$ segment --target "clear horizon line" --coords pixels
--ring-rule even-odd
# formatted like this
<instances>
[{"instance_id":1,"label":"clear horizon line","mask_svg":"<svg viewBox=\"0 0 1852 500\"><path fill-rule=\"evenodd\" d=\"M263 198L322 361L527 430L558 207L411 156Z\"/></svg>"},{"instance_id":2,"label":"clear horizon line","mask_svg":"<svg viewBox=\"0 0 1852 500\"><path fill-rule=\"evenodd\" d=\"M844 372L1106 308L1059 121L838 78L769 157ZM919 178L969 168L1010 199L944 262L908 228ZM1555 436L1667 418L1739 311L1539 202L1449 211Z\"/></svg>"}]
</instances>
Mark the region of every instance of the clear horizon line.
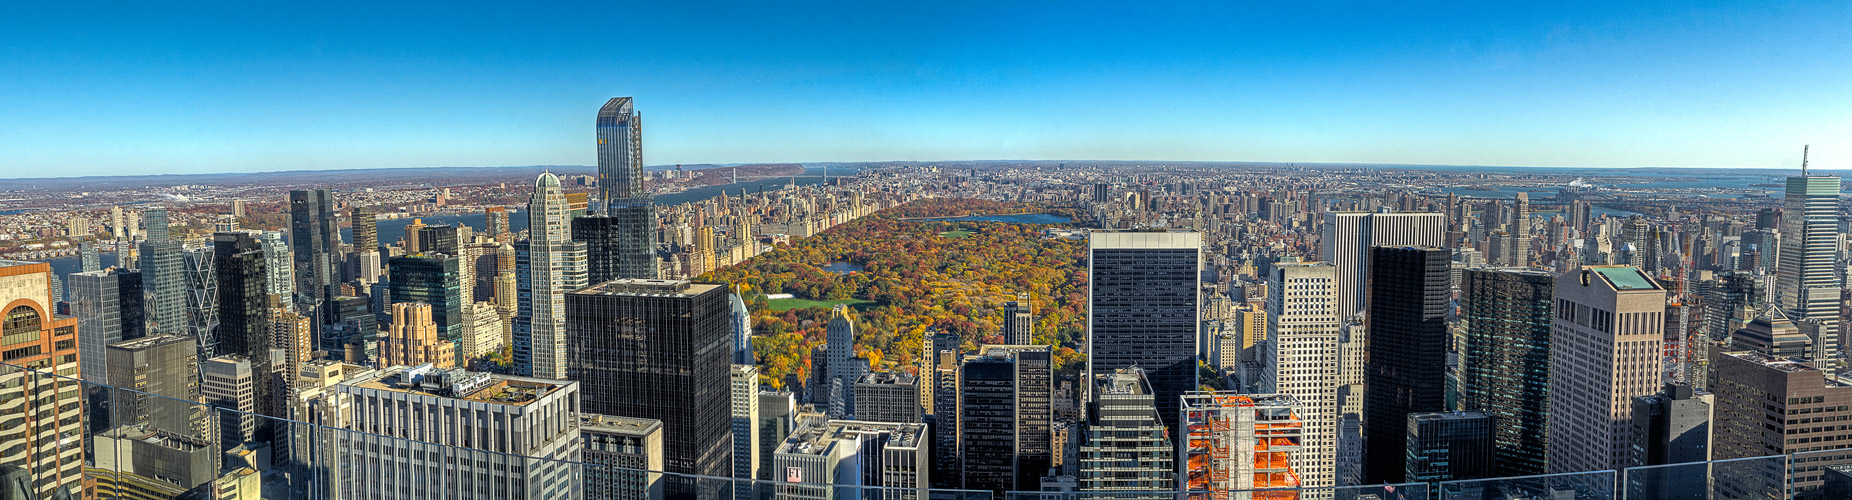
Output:
<instances>
[{"instance_id":1,"label":"clear horizon line","mask_svg":"<svg viewBox=\"0 0 1852 500\"><path fill-rule=\"evenodd\" d=\"M671 167L682 165L717 165L721 167L747 165L796 164L804 166L832 164L933 163L958 163L977 162L986 163L1019 162L1054 163L1078 162L1151 163L1143 166L1162 166L1166 164L1236 164L1285 167L1306 166L1326 168L1333 167L1379 167L1418 170L1434 167L1469 168L1530 169L1678 169L1800 171L1799 167L1697 166L1535 166L1468 164L1423 164L1401 163L1263 161L1249 160L1128 160L1106 159L937 159L939 160L806 161L705 162L653 164L643 168ZM134 177L169 177L223 175L249 175L302 172L330 172L364 170L390 170L452 168L478 169L503 168L550 168L563 167L596 168L596 165L574 164L533 164L529 165L439 165L384 167L366 167L176 173L89 175L50 177L0 177L0 181L97 179ZM1852 169L1830 169L1810 168L1809 171L1841 172Z\"/></svg>"}]
</instances>

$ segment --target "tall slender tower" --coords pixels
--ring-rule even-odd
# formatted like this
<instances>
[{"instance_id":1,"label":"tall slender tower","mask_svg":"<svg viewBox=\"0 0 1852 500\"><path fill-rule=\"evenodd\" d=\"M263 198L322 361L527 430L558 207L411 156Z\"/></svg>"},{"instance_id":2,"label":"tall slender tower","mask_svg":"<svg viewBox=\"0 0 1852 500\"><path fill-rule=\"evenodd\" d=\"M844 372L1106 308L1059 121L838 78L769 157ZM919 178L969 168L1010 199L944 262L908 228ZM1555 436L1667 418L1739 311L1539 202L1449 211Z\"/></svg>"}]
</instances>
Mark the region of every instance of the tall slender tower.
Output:
<instances>
[{"instance_id":1,"label":"tall slender tower","mask_svg":"<svg viewBox=\"0 0 1852 500\"><path fill-rule=\"evenodd\" d=\"M1301 452L1293 454L1291 466L1300 474L1301 485L1309 487L1329 487L1336 483L1336 465L1332 459L1338 452L1338 393L1339 322L1336 312L1338 297L1336 267L1328 263L1277 263L1269 278L1267 308L1268 331L1266 348L1262 349L1263 369L1260 392L1290 395L1300 402L1299 410L1305 424Z\"/></svg>"},{"instance_id":2,"label":"tall slender tower","mask_svg":"<svg viewBox=\"0 0 1852 500\"><path fill-rule=\"evenodd\" d=\"M151 209L142 213L147 239L141 242L139 267L142 271L142 278L145 295L145 310L148 320L147 330L149 334L163 334L186 335L188 324L186 310L186 282L184 274L184 250L180 242L170 239L166 211L162 209Z\"/></svg>"},{"instance_id":3,"label":"tall slender tower","mask_svg":"<svg viewBox=\"0 0 1852 500\"><path fill-rule=\"evenodd\" d=\"M1511 252L1507 259L1511 266L1520 267L1528 267L1531 238L1532 215L1528 193L1524 192L1518 192L1514 204L1513 219L1510 232L1514 243L1509 247Z\"/></svg>"},{"instance_id":4,"label":"tall slender tower","mask_svg":"<svg viewBox=\"0 0 1852 500\"><path fill-rule=\"evenodd\" d=\"M1782 217L1779 226L1780 233L1776 298L1778 304L1795 320L1810 319L1819 321L1819 341L1827 344L1824 349L1817 349L1827 358L1814 360L1816 364L1823 364L1829 370L1838 365L1837 353L1842 347L1837 343L1839 329L1838 310L1841 284L1836 280L1834 270L1837 239L1838 200L1841 184L1840 177L1808 175L1806 155L1804 150L1801 176L1788 177Z\"/></svg>"},{"instance_id":5,"label":"tall slender tower","mask_svg":"<svg viewBox=\"0 0 1852 500\"><path fill-rule=\"evenodd\" d=\"M599 110L596 123L597 131L600 198L610 217L615 218L621 243L610 250L618 253L619 278L652 279L659 277L656 255L655 217L652 197L645 188L642 154L640 113L635 112L631 97L614 97Z\"/></svg>"},{"instance_id":6,"label":"tall slender tower","mask_svg":"<svg viewBox=\"0 0 1852 500\"><path fill-rule=\"evenodd\" d=\"M829 392L830 414L837 418L842 418L852 413L854 406L854 385L868 369L866 361L854 355L855 328L852 319L848 317L846 306L838 305L833 308L831 319L827 326L827 369L829 377L827 389Z\"/></svg>"},{"instance_id":7,"label":"tall slender tower","mask_svg":"<svg viewBox=\"0 0 1852 500\"><path fill-rule=\"evenodd\" d=\"M289 195L290 209L291 247L294 252L294 273L297 280L297 300L303 310L320 324L324 324L326 316L320 313L322 303L332 302L339 264L345 260L336 257L339 235L336 229L331 196L326 190L318 189L292 190ZM323 349L338 350L340 345L329 345L332 341L324 338Z\"/></svg>"},{"instance_id":8,"label":"tall slender tower","mask_svg":"<svg viewBox=\"0 0 1852 500\"><path fill-rule=\"evenodd\" d=\"M521 375L553 379L566 378L564 293L586 285L584 245L570 239L568 206L557 176L544 172L536 181L536 188L528 206L529 240L516 243L517 277L521 299L513 331L516 372Z\"/></svg>"},{"instance_id":9,"label":"tall slender tower","mask_svg":"<svg viewBox=\"0 0 1852 500\"><path fill-rule=\"evenodd\" d=\"M1450 299L1450 251L1433 247L1374 247L1372 254L1368 311L1370 334L1375 343L1364 366L1366 392L1362 410L1367 444L1365 451L1365 484L1404 482L1408 414L1447 411L1445 393L1434 388L1445 387L1448 332L1446 320Z\"/></svg>"}]
</instances>

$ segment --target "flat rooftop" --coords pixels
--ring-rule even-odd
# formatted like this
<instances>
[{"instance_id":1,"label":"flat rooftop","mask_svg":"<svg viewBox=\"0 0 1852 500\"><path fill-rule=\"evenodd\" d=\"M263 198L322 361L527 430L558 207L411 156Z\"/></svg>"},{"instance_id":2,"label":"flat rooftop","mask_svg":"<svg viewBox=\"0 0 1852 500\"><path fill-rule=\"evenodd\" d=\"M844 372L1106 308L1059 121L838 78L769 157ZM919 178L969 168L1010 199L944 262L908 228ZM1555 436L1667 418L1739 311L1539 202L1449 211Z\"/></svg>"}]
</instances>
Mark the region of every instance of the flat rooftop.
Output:
<instances>
[{"instance_id":1,"label":"flat rooftop","mask_svg":"<svg viewBox=\"0 0 1852 500\"><path fill-rule=\"evenodd\" d=\"M658 431L662 426L662 421L654 419L638 418L596 414L583 413L579 415L582 431L600 432L623 435L642 436Z\"/></svg>"},{"instance_id":2,"label":"flat rooftop","mask_svg":"<svg viewBox=\"0 0 1852 500\"><path fill-rule=\"evenodd\" d=\"M1590 269L1605 279L1617 290L1623 291L1640 290L1663 290L1653 279L1637 268L1629 266L1591 266Z\"/></svg>"},{"instance_id":3,"label":"flat rooftop","mask_svg":"<svg viewBox=\"0 0 1852 500\"><path fill-rule=\"evenodd\" d=\"M800 415L798 428L777 448L776 453L818 455L826 454L831 446L839 441L858 437L864 434L888 434L887 448L919 448L926 431L926 425L917 423L897 423L850 420L829 420L819 414Z\"/></svg>"},{"instance_id":4,"label":"flat rooftop","mask_svg":"<svg viewBox=\"0 0 1852 500\"><path fill-rule=\"evenodd\" d=\"M486 376L486 382L471 387L459 395L446 394L424 390L428 386L405 379L407 375L414 367L394 366L352 379L339 385L359 387L374 390L424 395L516 406L524 406L563 388L562 381L476 372L464 372L476 376ZM462 372L464 370L440 370L427 374Z\"/></svg>"},{"instance_id":5,"label":"flat rooftop","mask_svg":"<svg viewBox=\"0 0 1852 500\"><path fill-rule=\"evenodd\" d=\"M690 297L703 294L715 289L727 287L726 285L715 283L697 283L685 280L641 279L619 279L589 286L569 293L585 295L622 295L672 297Z\"/></svg>"}]
</instances>

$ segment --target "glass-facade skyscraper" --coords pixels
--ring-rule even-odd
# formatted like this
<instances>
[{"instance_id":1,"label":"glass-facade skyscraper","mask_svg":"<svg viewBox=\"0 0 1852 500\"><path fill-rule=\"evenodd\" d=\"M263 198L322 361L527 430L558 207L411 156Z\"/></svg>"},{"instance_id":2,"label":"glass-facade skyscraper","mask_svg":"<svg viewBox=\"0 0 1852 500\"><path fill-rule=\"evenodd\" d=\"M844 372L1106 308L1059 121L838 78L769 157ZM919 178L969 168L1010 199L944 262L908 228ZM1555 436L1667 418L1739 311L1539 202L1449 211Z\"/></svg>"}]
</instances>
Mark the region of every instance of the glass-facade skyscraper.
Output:
<instances>
[{"instance_id":1,"label":"glass-facade skyscraper","mask_svg":"<svg viewBox=\"0 0 1852 500\"><path fill-rule=\"evenodd\" d=\"M1493 417L1494 476L1534 476L1545 472L1546 429L1549 407L1550 343L1552 327L1554 276L1546 271L1526 268L1484 268L1464 270L1460 315L1467 330L1461 350L1461 406L1464 410L1482 412Z\"/></svg>"},{"instance_id":2,"label":"glass-facade skyscraper","mask_svg":"<svg viewBox=\"0 0 1852 500\"><path fill-rule=\"evenodd\" d=\"M170 239L166 211L162 209L149 209L142 214L148 237L140 244L139 265L143 279L145 312L148 319L147 334L159 334L186 335L188 324L186 306L183 247L180 242Z\"/></svg>"},{"instance_id":3,"label":"glass-facade skyscraper","mask_svg":"<svg viewBox=\"0 0 1852 500\"><path fill-rule=\"evenodd\" d=\"M461 298L463 289L458 258L442 254L415 254L408 256L394 257L389 260L389 291L391 304L412 303L424 303L432 306L431 316L441 340L457 344L462 340L465 301Z\"/></svg>"},{"instance_id":4,"label":"glass-facade skyscraper","mask_svg":"<svg viewBox=\"0 0 1852 500\"><path fill-rule=\"evenodd\" d=\"M318 326L327 319L318 308L321 303L332 301L340 263L345 260L337 257L339 235L332 206L332 197L327 190L320 189L292 190L289 194L291 239L289 243L294 253L294 273L297 280L296 290L305 310L311 310ZM324 339L320 348L333 351L341 348L330 339Z\"/></svg>"},{"instance_id":5,"label":"glass-facade skyscraper","mask_svg":"<svg viewBox=\"0 0 1852 500\"><path fill-rule=\"evenodd\" d=\"M1819 321L1818 338L1829 345L1819 351L1826 357L1815 362L1838 365L1837 352L1843 347L1838 345L1839 319L1840 284L1835 273L1835 256L1838 239L1838 209L1841 181L1839 177L1807 175L1804 168L1801 176L1788 177L1780 227L1781 236L1775 299L1791 319Z\"/></svg>"},{"instance_id":6,"label":"glass-facade skyscraper","mask_svg":"<svg viewBox=\"0 0 1852 500\"><path fill-rule=\"evenodd\" d=\"M652 279L658 276L653 198L645 188L641 141L641 120L629 96L611 98L600 110L596 120L598 148L598 176L600 201L617 227L618 244L606 251L616 252L615 260L618 264L618 278ZM593 260L604 258L594 254Z\"/></svg>"},{"instance_id":7,"label":"glass-facade skyscraper","mask_svg":"<svg viewBox=\"0 0 1852 500\"><path fill-rule=\"evenodd\" d=\"M1368 358L1364 365L1365 394L1362 411L1368 443L1364 450L1364 484L1402 482L1406 464L1407 417L1412 413L1446 411L1445 387L1448 330L1446 321L1450 300L1450 250L1434 247L1378 247L1372 248L1367 306L1371 344Z\"/></svg>"},{"instance_id":8,"label":"glass-facade skyscraper","mask_svg":"<svg viewBox=\"0 0 1852 500\"><path fill-rule=\"evenodd\" d=\"M1144 370L1153 390L1158 411L1174 429L1182 393L1197 389L1197 355L1202 233L1191 232L1094 231L1089 238L1090 307L1087 348L1090 361L1088 379L1134 365Z\"/></svg>"},{"instance_id":9,"label":"glass-facade skyscraper","mask_svg":"<svg viewBox=\"0 0 1852 500\"><path fill-rule=\"evenodd\" d=\"M663 421L663 454L666 472L721 477L732 475L731 373L727 368L732 354L729 295L725 285L684 281L621 279L565 293L565 344L573 347L565 351L565 378L579 382L583 412ZM724 496L725 481L692 482L689 478L666 478L667 498L719 499Z\"/></svg>"}]
</instances>

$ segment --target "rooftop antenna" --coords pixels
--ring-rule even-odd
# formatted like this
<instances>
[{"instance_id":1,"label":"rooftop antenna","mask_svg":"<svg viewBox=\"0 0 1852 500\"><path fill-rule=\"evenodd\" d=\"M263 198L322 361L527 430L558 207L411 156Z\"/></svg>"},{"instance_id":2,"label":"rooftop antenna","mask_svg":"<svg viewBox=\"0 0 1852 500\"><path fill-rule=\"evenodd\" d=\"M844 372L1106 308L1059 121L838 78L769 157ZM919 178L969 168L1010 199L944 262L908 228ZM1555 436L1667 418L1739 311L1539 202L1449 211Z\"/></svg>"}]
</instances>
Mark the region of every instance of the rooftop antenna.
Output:
<instances>
[{"instance_id":1,"label":"rooftop antenna","mask_svg":"<svg viewBox=\"0 0 1852 500\"><path fill-rule=\"evenodd\" d=\"M1801 177L1807 177L1808 159L1808 154L1810 145L1803 145L1803 161L1801 167Z\"/></svg>"}]
</instances>

